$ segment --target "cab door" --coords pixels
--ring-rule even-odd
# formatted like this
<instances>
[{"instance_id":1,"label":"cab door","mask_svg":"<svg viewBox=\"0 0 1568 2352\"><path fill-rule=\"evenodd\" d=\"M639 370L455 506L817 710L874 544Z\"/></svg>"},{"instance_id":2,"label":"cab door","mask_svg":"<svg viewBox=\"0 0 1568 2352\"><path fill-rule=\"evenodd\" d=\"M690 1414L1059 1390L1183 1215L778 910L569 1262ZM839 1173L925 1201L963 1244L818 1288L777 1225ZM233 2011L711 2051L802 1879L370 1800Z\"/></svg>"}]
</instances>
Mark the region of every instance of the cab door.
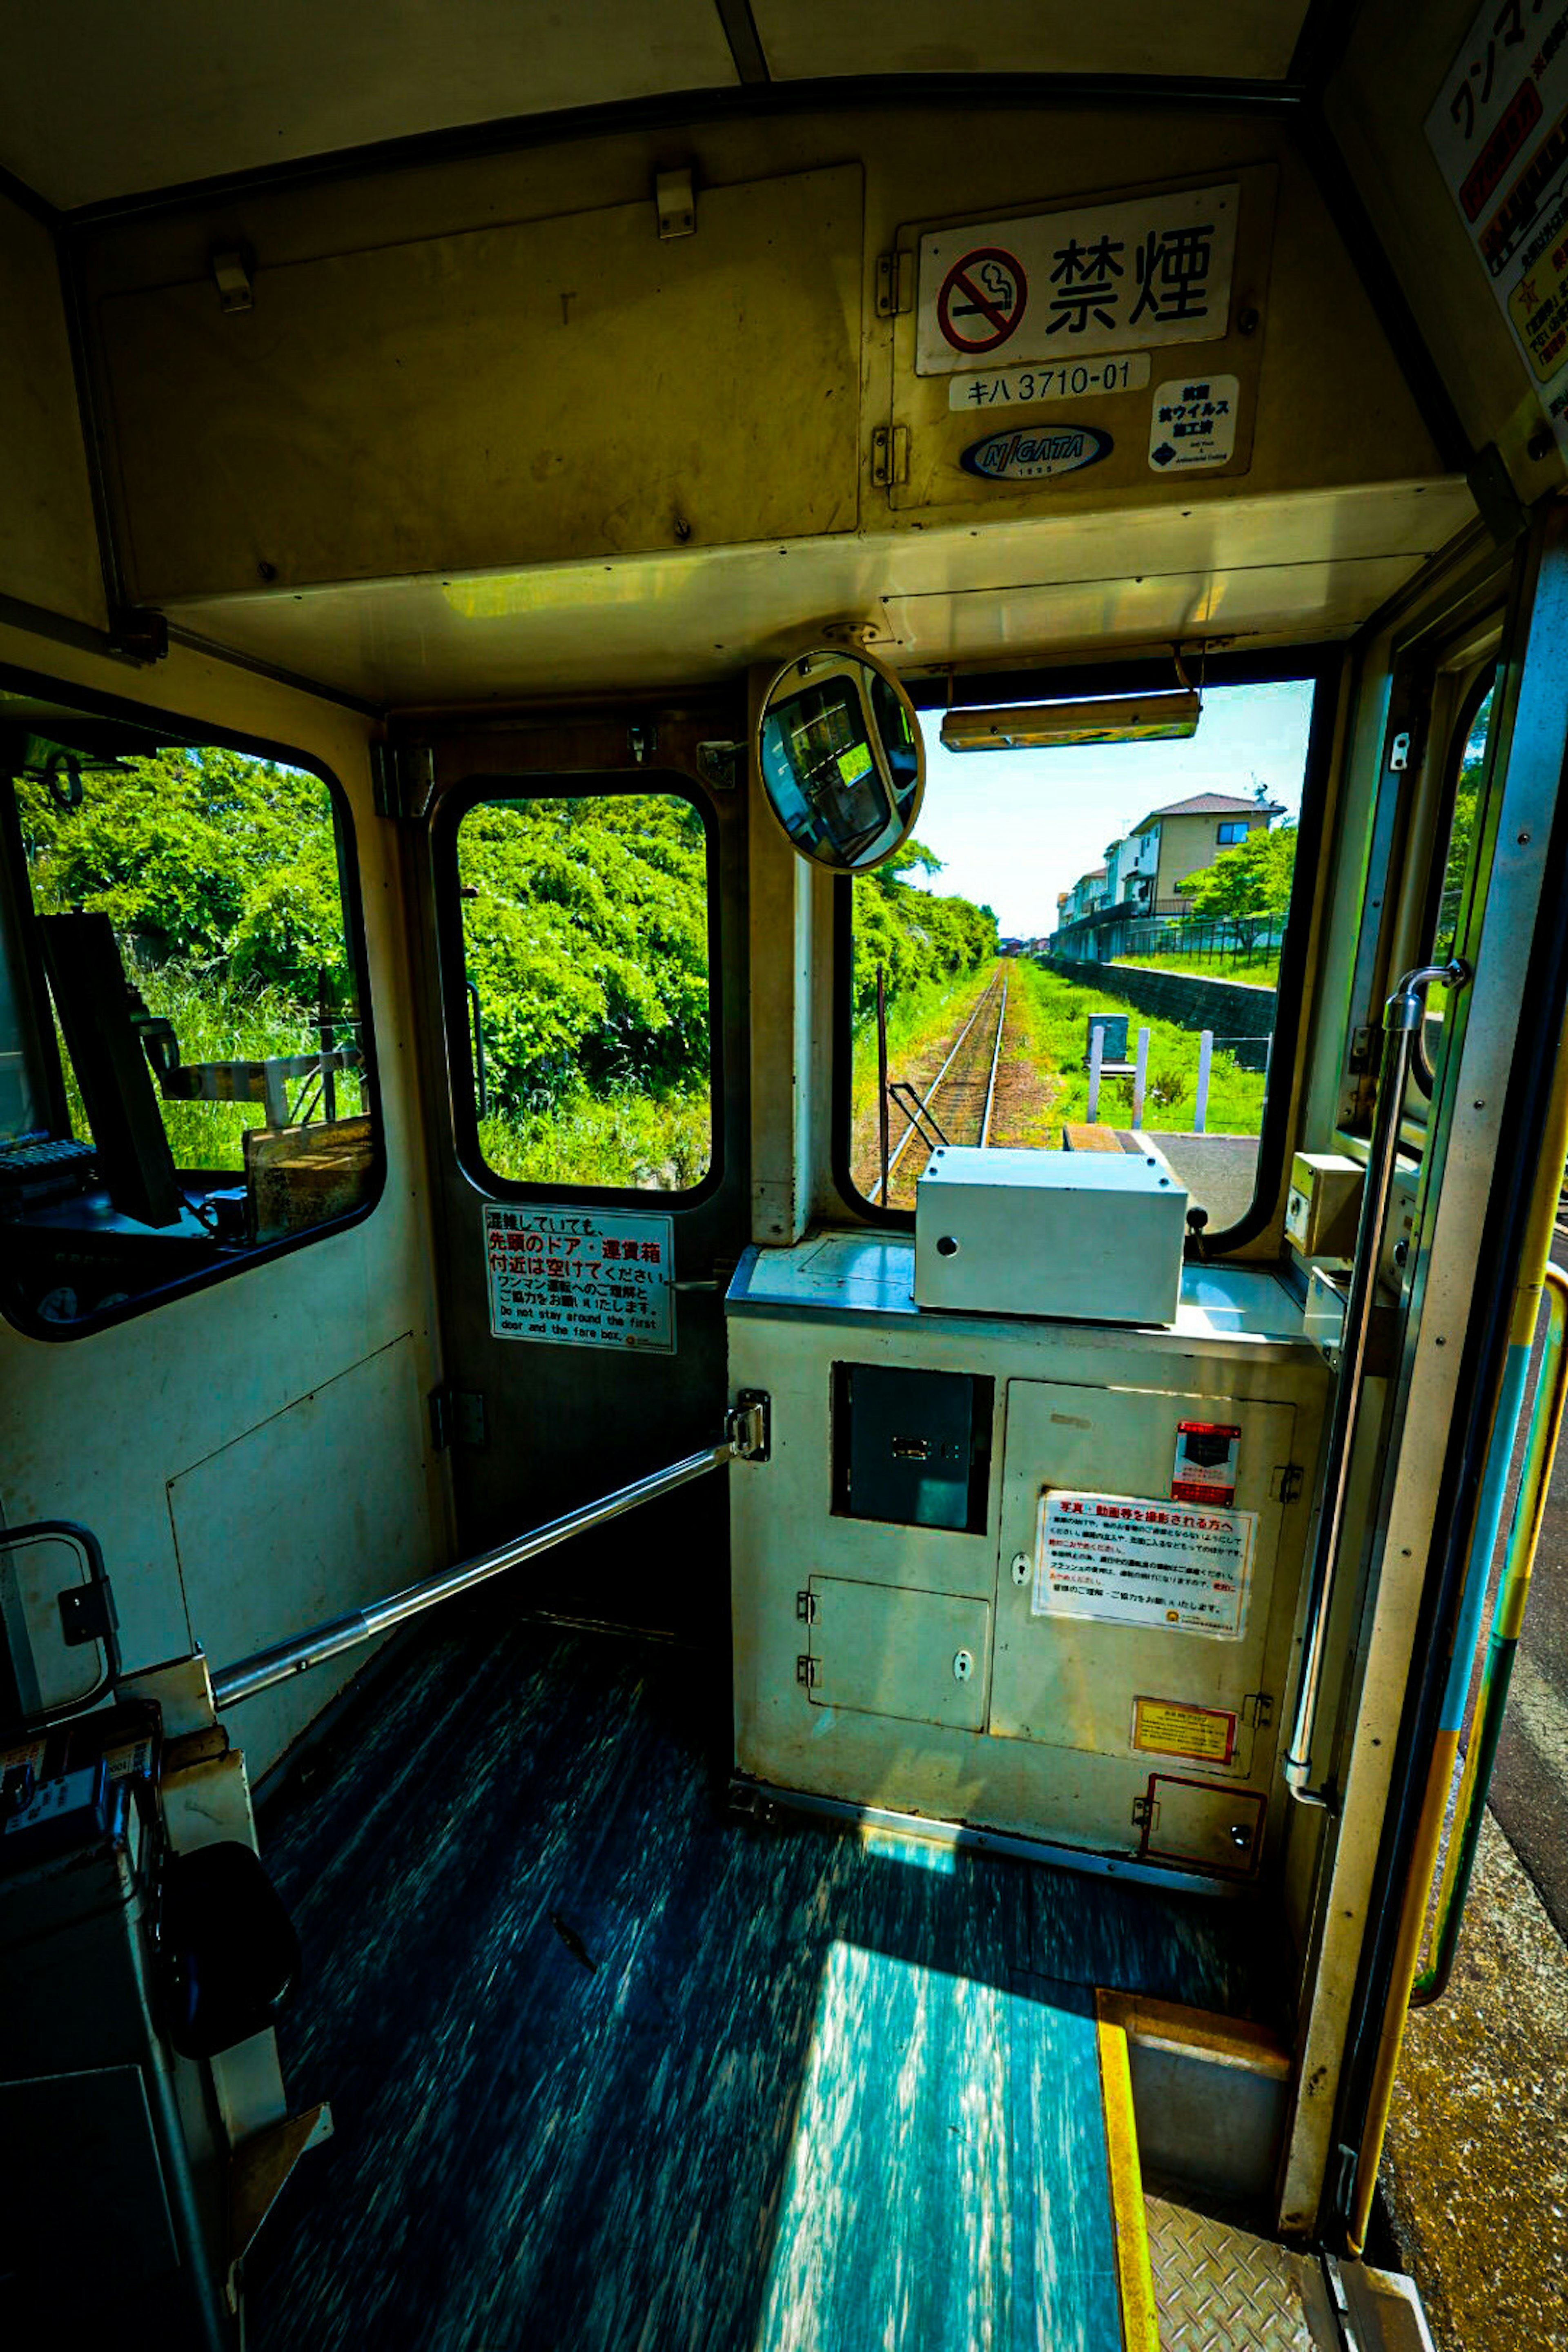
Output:
<instances>
[{"instance_id":1,"label":"cab door","mask_svg":"<svg viewBox=\"0 0 1568 2352\"><path fill-rule=\"evenodd\" d=\"M427 733L398 740L386 761L387 798L404 822L422 1012L421 1059L437 1240L445 1380L432 1404L450 1467L459 1557L548 1521L719 1438L726 1399L723 1290L748 1233L744 704ZM687 1635L727 1626L726 1481L715 1475L512 1571L519 1603L558 1615Z\"/></svg>"}]
</instances>

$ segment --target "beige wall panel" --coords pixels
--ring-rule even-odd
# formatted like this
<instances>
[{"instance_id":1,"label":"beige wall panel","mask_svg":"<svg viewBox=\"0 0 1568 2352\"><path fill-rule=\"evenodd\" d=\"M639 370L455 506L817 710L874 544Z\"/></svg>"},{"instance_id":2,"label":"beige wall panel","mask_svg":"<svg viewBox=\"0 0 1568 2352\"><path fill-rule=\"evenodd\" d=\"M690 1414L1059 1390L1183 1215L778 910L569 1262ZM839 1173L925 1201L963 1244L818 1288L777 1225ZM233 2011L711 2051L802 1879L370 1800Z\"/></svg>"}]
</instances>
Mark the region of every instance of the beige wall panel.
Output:
<instances>
[{"instance_id":1,"label":"beige wall panel","mask_svg":"<svg viewBox=\"0 0 1568 2352\"><path fill-rule=\"evenodd\" d=\"M41 1517L78 1517L99 1534L114 1586L128 1671L184 1651L194 1634L222 1664L262 1637L304 1629L323 1601L346 1607L384 1584L390 1541L395 1585L413 1560L435 1566L450 1549L442 1475L422 1420L412 1438L405 1388L374 1381L360 1419L371 1462L420 1453L386 1507L416 1510L413 1528L389 1532L371 1500L321 1578L300 1577L289 1531L310 1524L309 1475L292 1470L287 1493L236 1478L223 1520L227 1577L199 1582L200 1622L187 1615L167 1483L383 1350L392 1349L421 1398L438 1377L423 1125L414 1071L411 999L394 829L373 814L364 722L304 696L180 650L147 671L44 645L14 629L0 628L0 659L75 684L246 732L320 757L338 775L352 803L360 862L388 1160L387 1183L377 1207L360 1223L90 1337L43 1342L0 1322L0 1505L8 1524ZM297 1712L263 1696L235 1718L255 1775L271 1762L298 1723ZM357 1654L318 1670L304 1686L311 1709L323 1707L363 1660ZM317 1449L320 1475L333 1475L326 1447Z\"/></svg>"},{"instance_id":2,"label":"beige wall panel","mask_svg":"<svg viewBox=\"0 0 1568 2352\"><path fill-rule=\"evenodd\" d=\"M992 0L983 9L955 10L944 0L901 0L896 13L845 7L837 0L753 0L752 15L774 78L923 73L1065 73L1234 78L1284 76L1306 11L1297 0L1215 0L1198 15L1172 9L1155 14L1141 0L1105 0L1091 9L1074 0Z\"/></svg>"},{"instance_id":3,"label":"beige wall panel","mask_svg":"<svg viewBox=\"0 0 1568 2352\"><path fill-rule=\"evenodd\" d=\"M258 266L254 309L225 315L209 278L108 300L103 325L132 567L142 598L247 589L275 574L280 585L847 530L857 518L861 172L852 166L699 194L696 234L661 242L651 201L277 268Z\"/></svg>"},{"instance_id":4,"label":"beige wall panel","mask_svg":"<svg viewBox=\"0 0 1568 2352\"><path fill-rule=\"evenodd\" d=\"M1525 363L1511 341L1479 257L1472 247L1425 134L1426 119L1476 13L1472 0L1428 0L1413 8L1404 0L1369 0L1360 10L1343 62L1326 96L1328 118L1379 236L1471 441L1479 448L1496 439L1521 496L1530 500L1562 479L1564 461L1553 447L1532 460L1524 446L1542 420Z\"/></svg>"},{"instance_id":5,"label":"beige wall panel","mask_svg":"<svg viewBox=\"0 0 1568 2352\"><path fill-rule=\"evenodd\" d=\"M201 0L160 0L156 7L131 10L111 0L73 0L69 7L15 11L7 26L4 131L6 163L60 208L412 134L515 116L735 83L734 65L712 0L663 0L656 12L638 0L592 0L588 7L564 8L521 0L384 0L376 9L320 5L320 0L266 0L216 11Z\"/></svg>"},{"instance_id":6,"label":"beige wall panel","mask_svg":"<svg viewBox=\"0 0 1568 2352\"><path fill-rule=\"evenodd\" d=\"M72 366L53 242L47 229L0 194L0 592L96 626L105 621L102 581Z\"/></svg>"}]
</instances>

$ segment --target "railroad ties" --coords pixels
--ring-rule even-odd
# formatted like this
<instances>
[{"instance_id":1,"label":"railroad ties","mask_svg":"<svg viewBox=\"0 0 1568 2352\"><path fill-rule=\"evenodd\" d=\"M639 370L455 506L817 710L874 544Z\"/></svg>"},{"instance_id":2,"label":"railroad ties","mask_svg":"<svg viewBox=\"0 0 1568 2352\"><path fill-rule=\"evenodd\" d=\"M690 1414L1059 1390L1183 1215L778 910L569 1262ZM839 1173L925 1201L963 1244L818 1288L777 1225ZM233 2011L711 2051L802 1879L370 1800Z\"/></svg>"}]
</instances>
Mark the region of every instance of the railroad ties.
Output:
<instances>
[{"instance_id":1,"label":"railroad ties","mask_svg":"<svg viewBox=\"0 0 1568 2352\"><path fill-rule=\"evenodd\" d=\"M893 1139L889 1163L888 1206L897 1209L913 1209L917 1181L933 1150L942 1145L984 1147L991 1142L994 1108L1006 1015L1007 975L1004 970L990 982L959 1032L936 1075L922 1095L910 1082L895 1081L889 1087ZM880 1179L871 1186L870 1199L880 1200Z\"/></svg>"}]
</instances>

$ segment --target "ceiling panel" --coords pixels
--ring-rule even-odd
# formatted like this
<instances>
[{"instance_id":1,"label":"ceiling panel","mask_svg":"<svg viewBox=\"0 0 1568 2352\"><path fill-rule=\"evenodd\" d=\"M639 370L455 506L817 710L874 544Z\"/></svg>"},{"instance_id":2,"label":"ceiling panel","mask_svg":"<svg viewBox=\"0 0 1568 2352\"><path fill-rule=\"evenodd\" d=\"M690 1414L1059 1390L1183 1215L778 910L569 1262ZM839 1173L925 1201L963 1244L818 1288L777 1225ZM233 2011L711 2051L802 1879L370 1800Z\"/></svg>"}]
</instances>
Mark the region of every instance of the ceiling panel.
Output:
<instances>
[{"instance_id":1,"label":"ceiling panel","mask_svg":"<svg viewBox=\"0 0 1568 2352\"><path fill-rule=\"evenodd\" d=\"M1066 74L1276 79L1285 76L1307 11L1307 0L1207 0L1201 8L1179 8L1142 0L900 0L897 9L845 6L842 0L752 0L752 12L770 70L775 79L901 74Z\"/></svg>"},{"instance_id":2,"label":"ceiling panel","mask_svg":"<svg viewBox=\"0 0 1568 2352\"><path fill-rule=\"evenodd\" d=\"M0 163L60 209L400 137L518 116L736 84L736 70L712 0L584 0L576 6L532 0L384 0L374 9L351 0L255 0L217 7L208 0L163 0L139 7L120 0L75 0L7 11L5 76L0 82Z\"/></svg>"},{"instance_id":3,"label":"ceiling panel","mask_svg":"<svg viewBox=\"0 0 1568 2352\"><path fill-rule=\"evenodd\" d=\"M393 706L672 688L731 676L750 662L784 658L826 622L869 624L872 642L899 667L935 667L949 661L1027 661L1205 637L1277 642L1349 635L1430 554L1469 523L1474 511L1463 482L1383 485L1268 499L1211 501L970 530L822 540L540 567L526 572L367 583L169 603L169 619L216 644Z\"/></svg>"}]
</instances>

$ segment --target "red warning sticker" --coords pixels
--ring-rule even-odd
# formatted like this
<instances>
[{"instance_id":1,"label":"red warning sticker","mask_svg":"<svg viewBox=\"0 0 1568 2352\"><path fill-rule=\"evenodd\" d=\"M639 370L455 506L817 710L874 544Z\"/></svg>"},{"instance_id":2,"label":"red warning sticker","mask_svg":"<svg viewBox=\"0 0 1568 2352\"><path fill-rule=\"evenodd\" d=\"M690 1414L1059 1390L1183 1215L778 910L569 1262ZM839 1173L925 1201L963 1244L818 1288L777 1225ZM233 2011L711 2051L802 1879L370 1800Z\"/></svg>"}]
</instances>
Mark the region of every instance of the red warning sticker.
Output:
<instances>
[{"instance_id":1,"label":"red warning sticker","mask_svg":"<svg viewBox=\"0 0 1568 2352\"><path fill-rule=\"evenodd\" d=\"M1173 1500L1228 1507L1235 1496L1240 1426L1184 1420L1178 1423L1175 1460L1170 1491Z\"/></svg>"}]
</instances>

